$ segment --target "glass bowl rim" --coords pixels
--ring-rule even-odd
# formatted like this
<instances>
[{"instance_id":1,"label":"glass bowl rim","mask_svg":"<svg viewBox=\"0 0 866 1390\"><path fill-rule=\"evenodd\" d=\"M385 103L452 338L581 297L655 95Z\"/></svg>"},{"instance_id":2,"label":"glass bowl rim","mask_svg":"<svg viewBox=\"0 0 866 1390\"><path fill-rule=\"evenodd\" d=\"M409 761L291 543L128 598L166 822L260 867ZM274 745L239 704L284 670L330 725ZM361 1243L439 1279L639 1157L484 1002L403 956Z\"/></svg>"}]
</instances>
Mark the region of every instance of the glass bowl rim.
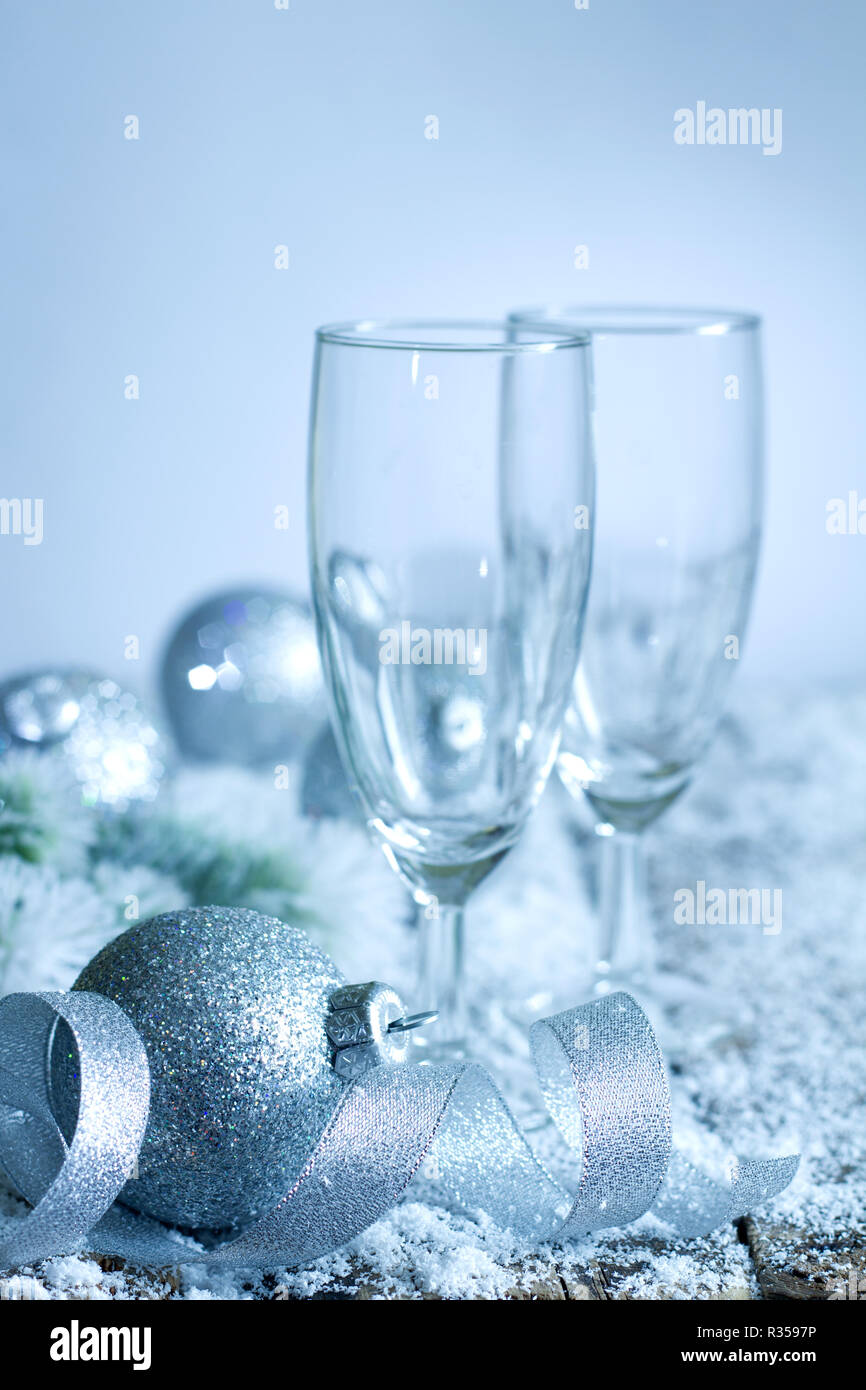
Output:
<instances>
[{"instance_id":1,"label":"glass bowl rim","mask_svg":"<svg viewBox=\"0 0 866 1390\"><path fill-rule=\"evenodd\" d=\"M348 346L421 352L481 352L506 354L527 352L546 353L567 348L588 348L590 341L589 333L555 324L535 323L529 331L537 333L538 338L527 342L496 341L491 335L497 333L504 334L521 326L504 317L500 319L410 319L356 320L325 324L315 330L316 342ZM433 329L478 332L478 341L435 340L424 335ZM380 336L394 330L402 336L393 337Z\"/></svg>"},{"instance_id":2,"label":"glass bowl rim","mask_svg":"<svg viewBox=\"0 0 866 1390\"><path fill-rule=\"evenodd\" d=\"M761 316L751 311L667 305L618 303L589 304L555 307L547 306L515 310L508 314L508 323L533 330L551 324L597 336L608 334L692 334L704 336L721 336L733 332L757 329L762 325ZM581 317L585 315L591 322L582 324ZM606 315L612 316L608 322L603 322Z\"/></svg>"}]
</instances>

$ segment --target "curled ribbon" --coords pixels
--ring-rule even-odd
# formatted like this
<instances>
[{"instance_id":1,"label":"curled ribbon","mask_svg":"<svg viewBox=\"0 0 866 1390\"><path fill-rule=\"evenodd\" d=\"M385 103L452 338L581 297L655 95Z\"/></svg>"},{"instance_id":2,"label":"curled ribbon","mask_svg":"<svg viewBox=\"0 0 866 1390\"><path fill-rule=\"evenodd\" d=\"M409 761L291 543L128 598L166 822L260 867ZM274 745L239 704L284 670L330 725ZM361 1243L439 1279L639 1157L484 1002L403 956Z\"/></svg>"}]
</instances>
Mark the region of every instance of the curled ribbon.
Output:
<instances>
[{"instance_id":1,"label":"curled ribbon","mask_svg":"<svg viewBox=\"0 0 866 1390\"><path fill-rule=\"evenodd\" d=\"M157 1267L196 1262L273 1267L306 1264L344 1244L389 1211L422 1169L443 1197L470 1211L479 1209L529 1242L566 1241L604 1227L625 1225L650 1210L682 1237L703 1234L777 1194L791 1181L799 1157L736 1162L730 1180L717 1183L672 1151L670 1101L663 1060L651 1025L631 995L615 993L534 1024L530 1038L544 1100L580 1171L571 1193L537 1159L489 1074L476 1064L383 1066L344 1086L327 1125L289 1191L270 1213L216 1248L203 1251L177 1232L127 1210L116 1200L132 1171L146 1130L149 1100L149 1073L144 1044L118 1005L96 993L15 994L0 1000L0 1164L33 1209L0 1244L0 1267L15 1267L81 1248ZM80 1098L77 1125L68 1144L54 1116L47 1060L54 1030L62 1019L78 1052Z\"/></svg>"}]
</instances>

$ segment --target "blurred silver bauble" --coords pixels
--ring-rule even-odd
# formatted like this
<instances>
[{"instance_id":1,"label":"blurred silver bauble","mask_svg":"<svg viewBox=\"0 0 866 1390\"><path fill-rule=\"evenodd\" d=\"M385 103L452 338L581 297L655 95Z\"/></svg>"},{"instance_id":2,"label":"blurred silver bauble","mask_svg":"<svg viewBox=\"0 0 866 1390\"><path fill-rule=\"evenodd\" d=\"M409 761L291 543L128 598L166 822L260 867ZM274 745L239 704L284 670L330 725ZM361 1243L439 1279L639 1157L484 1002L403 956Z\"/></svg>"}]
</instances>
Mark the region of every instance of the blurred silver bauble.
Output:
<instances>
[{"instance_id":1,"label":"blurred silver bauble","mask_svg":"<svg viewBox=\"0 0 866 1390\"><path fill-rule=\"evenodd\" d=\"M433 665L419 668L416 682L414 715L415 721L414 737L418 748L418 758L425 782L430 789L443 796L467 789L480 777L487 748L487 730L489 714L484 701L484 691L478 689L478 682L453 667Z\"/></svg>"},{"instance_id":2,"label":"blurred silver bauble","mask_svg":"<svg viewBox=\"0 0 866 1390\"><path fill-rule=\"evenodd\" d=\"M326 720L325 698L314 625L309 605L282 593L247 589L215 596L199 604L181 621L170 642L162 663L161 684L167 715L182 753L194 759L264 766L290 762L305 749Z\"/></svg>"},{"instance_id":3,"label":"blurred silver bauble","mask_svg":"<svg viewBox=\"0 0 866 1390\"><path fill-rule=\"evenodd\" d=\"M100 993L118 1004L134 1024L146 1049L151 1076L150 1112L136 1176L127 1183L119 1200L134 1210L180 1226L213 1230L242 1225L271 1210L288 1191L324 1129L341 1091L325 1026L329 995L346 982L333 964L300 930L251 910L215 907L167 913L131 928L105 947L84 970L72 988ZM77 1111L76 1076L67 1038L57 1038L52 1058L52 1093L60 1127L69 1135Z\"/></svg>"},{"instance_id":4,"label":"blurred silver bauble","mask_svg":"<svg viewBox=\"0 0 866 1390\"><path fill-rule=\"evenodd\" d=\"M154 799L170 757L168 742L136 696L111 679L81 670L41 670L13 678L0 685L0 754L11 748L35 748L56 761L67 778L79 788L83 804L125 810L130 803Z\"/></svg>"},{"instance_id":5,"label":"blurred silver bauble","mask_svg":"<svg viewBox=\"0 0 866 1390\"><path fill-rule=\"evenodd\" d=\"M331 726L327 724L309 748L304 759L301 786L301 807L304 814L314 819L330 818L359 820L361 816L360 804L351 791Z\"/></svg>"}]
</instances>

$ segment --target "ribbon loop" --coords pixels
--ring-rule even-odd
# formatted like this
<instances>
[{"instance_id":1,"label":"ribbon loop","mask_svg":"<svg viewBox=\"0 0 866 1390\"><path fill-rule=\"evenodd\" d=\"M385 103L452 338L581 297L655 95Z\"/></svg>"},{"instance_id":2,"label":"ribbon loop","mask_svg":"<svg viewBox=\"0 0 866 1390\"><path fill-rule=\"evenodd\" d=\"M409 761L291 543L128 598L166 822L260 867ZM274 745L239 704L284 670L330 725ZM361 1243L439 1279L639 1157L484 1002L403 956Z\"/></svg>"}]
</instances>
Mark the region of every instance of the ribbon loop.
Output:
<instances>
[{"instance_id":1,"label":"ribbon loop","mask_svg":"<svg viewBox=\"0 0 866 1390\"><path fill-rule=\"evenodd\" d=\"M632 997L619 991L534 1025L530 1037L545 1101L565 1140L584 1157L580 1187L563 1232L582 1234L602 1227L624 1225L639 1217L652 1206L667 1171L671 1150L671 1123L669 1090L662 1057L650 1023Z\"/></svg>"},{"instance_id":2,"label":"ribbon loop","mask_svg":"<svg viewBox=\"0 0 866 1390\"><path fill-rule=\"evenodd\" d=\"M0 1160L17 1188L34 1207L12 1236L0 1244L0 1266L19 1266L77 1246L112 1205L132 1172L145 1133L149 1104L149 1070L143 1043L125 1014L108 998L85 992L10 995L0 1001L0 1103L7 1111L0 1121ZM68 1026L78 1057L79 1095L78 1116L71 1144L67 1145L52 1110L50 1091L49 1052L59 1019Z\"/></svg>"}]
</instances>

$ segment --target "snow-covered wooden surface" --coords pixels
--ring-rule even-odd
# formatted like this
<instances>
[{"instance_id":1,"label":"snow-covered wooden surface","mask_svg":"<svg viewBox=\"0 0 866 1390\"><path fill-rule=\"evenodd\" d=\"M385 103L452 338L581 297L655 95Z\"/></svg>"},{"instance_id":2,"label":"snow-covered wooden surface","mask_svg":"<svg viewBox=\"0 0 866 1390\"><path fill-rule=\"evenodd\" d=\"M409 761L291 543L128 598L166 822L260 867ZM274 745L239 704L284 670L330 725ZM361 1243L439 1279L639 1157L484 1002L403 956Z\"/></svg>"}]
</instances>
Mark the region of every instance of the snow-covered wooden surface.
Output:
<instances>
[{"instance_id":1,"label":"snow-covered wooden surface","mask_svg":"<svg viewBox=\"0 0 866 1390\"><path fill-rule=\"evenodd\" d=\"M222 1272L186 1266L165 1276L81 1257L51 1260L17 1277L24 1296L55 1298L435 1299L813 1299L866 1297L866 944L866 696L836 693L791 700L741 698L689 792L660 822L652 840L652 894L663 958L735 1003L736 1020L708 1042L702 1019L685 1009L670 1017L675 1137L692 1159L716 1171L732 1151L745 1156L801 1151L801 1168L790 1188L764 1210L698 1241L674 1242L647 1217L624 1231L604 1232L569 1250L526 1251L498 1228L425 1203L416 1192L348 1248L306 1270ZM523 844L479 893L470 915L470 968L481 1048L507 1094L525 1109L531 1087L512 1005L521 996L543 993L555 976L562 998L581 999L592 949L587 874L593 837L570 810L562 790L551 787ZM315 831L322 894L330 894L331 922L323 938L349 978L387 978L411 995L411 947L399 889L353 829L334 825ZM712 887L780 890L782 929L770 935L758 925L680 926L673 919L674 892L702 880ZM229 785L238 821L250 819L236 773L196 781L194 797L225 804ZM0 1223L22 1218L23 1205L0 1193ZM273 813L273 840L291 834L282 802Z\"/></svg>"}]
</instances>

